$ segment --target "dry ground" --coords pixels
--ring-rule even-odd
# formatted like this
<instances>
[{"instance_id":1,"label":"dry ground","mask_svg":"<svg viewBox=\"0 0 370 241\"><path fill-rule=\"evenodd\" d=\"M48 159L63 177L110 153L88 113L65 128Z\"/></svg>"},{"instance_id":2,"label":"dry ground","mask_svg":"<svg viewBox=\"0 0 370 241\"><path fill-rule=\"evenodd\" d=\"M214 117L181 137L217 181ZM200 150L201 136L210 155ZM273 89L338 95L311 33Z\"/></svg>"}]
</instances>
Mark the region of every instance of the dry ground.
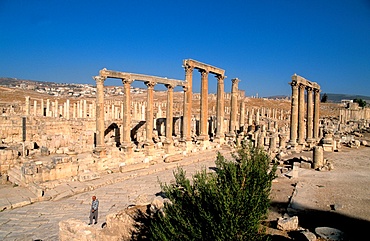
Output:
<instances>
[{"instance_id":1,"label":"dry ground","mask_svg":"<svg viewBox=\"0 0 370 241\"><path fill-rule=\"evenodd\" d=\"M304 169L300 169L299 177L290 179L281 175L273 184L272 193L272 207L269 217L271 227L276 227L276 219L287 212L288 204L290 201L297 212L292 214L298 215L299 219L299 225L313 232L316 227L331 227L339 229L345 232L349 240L363 240L362 238L370 227L370 147L361 147L358 149L353 149L346 147L342 147L339 152L325 153L324 157L334 164L334 170L328 171L319 171ZM272 233L291 238L295 234L277 231L271 228L270 232ZM295 154L290 157L303 155L312 157L312 151L307 153ZM364 137L369 140L370 134Z\"/></svg>"}]
</instances>

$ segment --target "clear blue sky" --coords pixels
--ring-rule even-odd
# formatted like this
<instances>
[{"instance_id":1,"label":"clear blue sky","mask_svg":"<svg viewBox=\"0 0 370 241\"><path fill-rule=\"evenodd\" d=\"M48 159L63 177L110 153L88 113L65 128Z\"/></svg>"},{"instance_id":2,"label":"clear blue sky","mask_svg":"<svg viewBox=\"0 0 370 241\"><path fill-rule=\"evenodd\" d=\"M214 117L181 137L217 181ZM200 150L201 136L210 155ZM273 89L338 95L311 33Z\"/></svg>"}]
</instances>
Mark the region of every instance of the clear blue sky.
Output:
<instances>
[{"instance_id":1,"label":"clear blue sky","mask_svg":"<svg viewBox=\"0 0 370 241\"><path fill-rule=\"evenodd\" d=\"M113 70L153 75L184 80L185 75L181 60L191 58L226 70L225 91L230 91L231 78L240 78L239 88L245 90L247 95L267 96L292 93L288 84L294 72L320 85L323 93L336 93L370 95L370 0L262 0L194 1L160 0L156 1L124 0L120 1L16 0L0 0L0 76L68 83L86 83L95 84L91 76L97 75L99 70L105 67ZM209 79L209 92L216 92L216 78L210 74ZM200 73L194 72L194 92L199 92ZM123 85L117 80L106 83Z\"/></svg>"}]
</instances>

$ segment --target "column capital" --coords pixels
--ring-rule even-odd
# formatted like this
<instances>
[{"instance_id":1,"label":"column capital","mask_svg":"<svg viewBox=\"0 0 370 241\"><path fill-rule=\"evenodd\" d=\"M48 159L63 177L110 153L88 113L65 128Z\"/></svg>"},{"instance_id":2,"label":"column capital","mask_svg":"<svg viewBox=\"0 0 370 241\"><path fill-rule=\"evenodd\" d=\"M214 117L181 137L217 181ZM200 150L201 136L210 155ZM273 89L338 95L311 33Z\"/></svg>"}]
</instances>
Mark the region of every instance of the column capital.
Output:
<instances>
[{"instance_id":1,"label":"column capital","mask_svg":"<svg viewBox=\"0 0 370 241\"><path fill-rule=\"evenodd\" d=\"M96 82L96 84L104 84L104 82L106 78L107 77L98 76L94 76L92 77Z\"/></svg>"},{"instance_id":2,"label":"column capital","mask_svg":"<svg viewBox=\"0 0 370 241\"><path fill-rule=\"evenodd\" d=\"M130 85L133 81L132 79L128 78L124 78L120 80L122 80L122 83L123 85L128 84Z\"/></svg>"},{"instance_id":3,"label":"column capital","mask_svg":"<svg viewBox=\"0 0 370 241\"><path fill-rule=\"evenodd\" d=\"M310 86L306 86L306 90L309 92L312 92L313 90L314 89Z\"/></svg>"},{"instance_id":4,"label":"column capital","mask_svg":"<svg viewBox=\"0 0 370 241\"><path fill-rule=\"evenodd\" d=\"M299 89L302 90L300 89L305 89L306 87L307 86L301 83L299 83L298 86Z\"/></svg>"},{"instance_id":5,"label":"column capital","mask_svg":"<svg viewBox=\"0 0 370 241\"><path fill-rule=\"evenodd\" d=\"M233 84L236 84L240 82L241 81L237 78L234 78L231 80Z\"/></svg>"},{"instance_id":6,"label":"column capital","mask_svg":"<svg viewBox=\"0 0 370 241\"><path fill-rule=\"evenodd\" d=\"M175 87L175 85L171 84L165 84L165 87L169 90L173 90Z\"/></svg>"},{"instance_id":7,"label":"column capital","mask_svg":"<svg viewBox=\"0 0 370 241\"><path fill-rule=\"evenodd\" d=\"M188 86L183 86L183 91L186 92L190 89L189 88Z\"/></svg>"},{"instance_id":8,"label":"column capital","mask_svg":"<svg viewBox=\"0 0 370 241\"><path fill-rule=\"evenodd\" d=\"M149 89L153 89L156 83L153 81L149 81L145 82L145 84L148 88Z\"/></svg>"},{"instance_id":9,"label":"column capital","mask_svg":"<svg viewBox=\"0 0 370 241\"><path fill-rule=\"evenodd\" d=\"M226 76L222 75L218 75L220 74L216 75L217 81L220 83L224 83L224 80Z\"/></svg>"},{"instance_id":10,"label":"column capital","mask_svg":"<svg viewBox=\"0 0 370 241\"><path fill-rule=\"evenodd\" d=\"M183 66L185 70L186 73L192 73L193 69L194 71L194 66L192 66L188 64L187 64Z\"/></svg>"},{"instance_id":11,"label":"column capital","mask_svg":"<svg viewBox=\"0 0 370 241\"><path fill-rule=\"evenodd\" d=\"M209 73L209 71L205 69L198 69L198 70L201 74L202 77L204 77L208 75Z\"/></svg>"},{"instance_id":12,"label":"column capital","mask_svg":"<svg viewBox=\"0 0 370 241\"><path fill-rule=\"evenodd\" d=\"M320 93L322 91L319 89L314 88L313 91L316 93Z\"/></svg>"}]
</instances>

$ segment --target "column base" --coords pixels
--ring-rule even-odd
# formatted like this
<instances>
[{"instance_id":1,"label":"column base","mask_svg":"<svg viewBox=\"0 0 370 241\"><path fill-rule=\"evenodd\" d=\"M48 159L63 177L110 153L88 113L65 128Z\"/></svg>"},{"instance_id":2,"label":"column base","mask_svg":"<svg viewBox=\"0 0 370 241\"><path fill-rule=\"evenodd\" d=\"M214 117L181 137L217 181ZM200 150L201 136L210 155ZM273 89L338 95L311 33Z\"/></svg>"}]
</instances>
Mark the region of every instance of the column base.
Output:
<instances>
[{"instance_id":1,"label":"column base","mask_svg":"<svg viewBox=\"0 0 370 241\"><path fill-rule=\"evenodd\" d=\"M121 149L122 148L124 152L126 152L128 156L131 156L133 152L133 144L130 142L126 143L122 143L121 145Z\"/></svg>"},{"instance_id":2,"label":"column base","mask_svg":"<svg viewBox=\"0 0 370 241\"><path fill-rule=\"evenodd\" d=\"M144 148L146 152L146 153L148 156L152 156L154 153L154 144L149 142L148 142L144 144Z\"/></svg>"},{"instance_id":3,"label":"column base","mask_svg":"<svg viewBox=\"0 0 370 241\"><path fill-rule=\"evenodd\" d=\"M94 154L100 157L106 157L106 148L103 146L96 146L94 150L93 151Z\"/></svg>"},{"instance_id":4,"label":"column base","mask_svg":"<svg viewBox=\"0 0 370 241\"><path fill-rule=\"evenodd\" d=\"M220 145L224 144L225 140L226 139L219 137L221 136L215 136L214 141L215 143L219 143Z\"/></svg>"},{"instance_id":5,"label":"column base","mask_svg":"<svg viewBox=\"0 0 370 241\"><path fill-rule=\"evenodd\" d=\"M166 140L163 142L164 150L165 148L165 153L168 154L172 153L174 149L173 142L168 140Z\"/></svg>"}]
</instances>

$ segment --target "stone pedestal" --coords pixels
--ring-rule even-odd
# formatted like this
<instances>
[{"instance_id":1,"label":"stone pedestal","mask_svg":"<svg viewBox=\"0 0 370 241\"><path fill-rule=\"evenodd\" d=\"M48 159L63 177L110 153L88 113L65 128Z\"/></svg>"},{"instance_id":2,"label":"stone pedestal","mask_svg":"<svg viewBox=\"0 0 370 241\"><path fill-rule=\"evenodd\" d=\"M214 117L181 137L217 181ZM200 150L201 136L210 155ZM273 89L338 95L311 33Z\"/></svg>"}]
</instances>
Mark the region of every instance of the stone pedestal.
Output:
<instances>
[{"instance_id":1,"label":"stone pedestal","mask_svg":"<svg viewBox=\"0 0 370 241\"><path fill-rule=\"evenodd\" d=\"M313 168L315 169L320 168L324 165L324 161L323 148L320 146L315 146L313 149Z\"/></svg>"}]
</instances>

